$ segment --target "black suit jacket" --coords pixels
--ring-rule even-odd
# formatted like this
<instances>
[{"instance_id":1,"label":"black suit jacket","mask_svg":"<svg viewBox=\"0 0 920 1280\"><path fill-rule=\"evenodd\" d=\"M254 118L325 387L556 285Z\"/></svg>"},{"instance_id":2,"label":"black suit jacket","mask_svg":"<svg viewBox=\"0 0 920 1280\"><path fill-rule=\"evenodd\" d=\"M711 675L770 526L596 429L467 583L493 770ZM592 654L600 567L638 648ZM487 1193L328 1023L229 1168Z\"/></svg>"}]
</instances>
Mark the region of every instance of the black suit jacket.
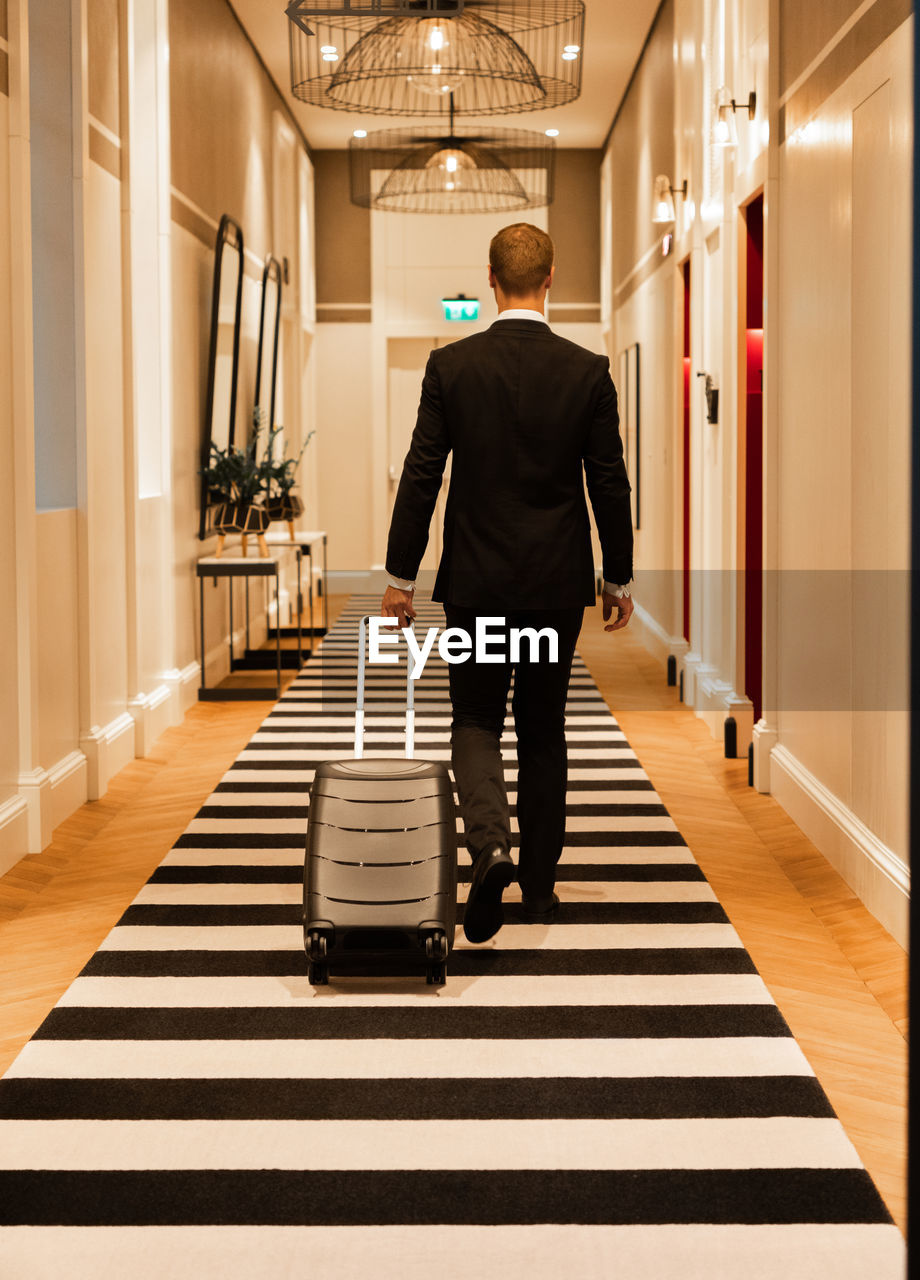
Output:
<instances>
[{"instance_id":1,"label":"black suit jacket","mask_svg":"<svg viewBox=\"0 0 920 1280\"><path fill-rule=\"evenodd\" d=\"M595 603L595 575L582 471L583 467L603 553L605 580L626 584L632 576L632 527L628 483L618 425L617 399L607 360L555 334L542 321L499 319L487 330L431 352L424 377L417 422L403 469L390 526L386 566L392 576L414 580L427 544L430 523L448 454L453 453L441 558L433 599L471 608L501 610L576 607Z\"/></svg>"}]
</instances>

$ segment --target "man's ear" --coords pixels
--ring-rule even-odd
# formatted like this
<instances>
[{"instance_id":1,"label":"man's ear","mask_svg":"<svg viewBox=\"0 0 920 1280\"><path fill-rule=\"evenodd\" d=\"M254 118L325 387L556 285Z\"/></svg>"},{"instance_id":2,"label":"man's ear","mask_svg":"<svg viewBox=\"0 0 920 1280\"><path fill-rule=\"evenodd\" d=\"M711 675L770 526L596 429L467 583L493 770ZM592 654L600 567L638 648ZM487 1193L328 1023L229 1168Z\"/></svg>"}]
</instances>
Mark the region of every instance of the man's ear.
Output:
<instances>
[{"instance_id":1,"label":"man's ear","mask_svg":"<svg viewBox=\"0 0 920 1280\"><path fill-rule=\"evenodd\" d=\"M545 284L545 287L548 291L552 286L555 270L555 263L551 268Z\"/></svg>"},{"instance_id":2,"label":"man's ear","mask_svg":"<svg viewBox=\"0 0 920 1280\"><path fill-rule=\"evenodd\" d=\"M488 279L489 287L494 289L497 282L491 264L489 264L488 269Z\"/></svg>"}]
</instances>

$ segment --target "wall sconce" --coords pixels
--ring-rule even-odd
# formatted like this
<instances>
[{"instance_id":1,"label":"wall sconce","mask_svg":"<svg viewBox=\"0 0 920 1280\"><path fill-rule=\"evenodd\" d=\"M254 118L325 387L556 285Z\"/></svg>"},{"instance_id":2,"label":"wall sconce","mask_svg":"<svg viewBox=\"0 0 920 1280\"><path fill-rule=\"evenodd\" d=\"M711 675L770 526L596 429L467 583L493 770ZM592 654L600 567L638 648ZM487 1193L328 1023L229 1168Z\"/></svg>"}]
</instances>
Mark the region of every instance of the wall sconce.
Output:
<instances>
[{"instance_id":1,"label":"wall sconce","mask_svg":"<svg viewBox=\"0 0 920 1280\"><path fill-rule=\"evenodd\" d=\"M756 113L756 93L752 90L746 103L737 103L729 94L724 86L717 91L715 103L715 115L712 128L711 141L714 146L727 148L736 146L738 142L737 131L734 117L737 110L746 108L749 120L753 120Z\"/></svg>"},{"instance_id":2,"label":"wall sconce","mask_svg":"<svg viewBox=\"0 0 920 1280\"><path fill-rule=\"evenodd\" d=\"M656 224L664 224L673 223L676 219L674 196L678 194L686 199L689 182L685 179L681 187L671 187L670 179L665 175L660 175L655 179L653 199L653 214L652 221Z\"/></svg>"}]
</instances>

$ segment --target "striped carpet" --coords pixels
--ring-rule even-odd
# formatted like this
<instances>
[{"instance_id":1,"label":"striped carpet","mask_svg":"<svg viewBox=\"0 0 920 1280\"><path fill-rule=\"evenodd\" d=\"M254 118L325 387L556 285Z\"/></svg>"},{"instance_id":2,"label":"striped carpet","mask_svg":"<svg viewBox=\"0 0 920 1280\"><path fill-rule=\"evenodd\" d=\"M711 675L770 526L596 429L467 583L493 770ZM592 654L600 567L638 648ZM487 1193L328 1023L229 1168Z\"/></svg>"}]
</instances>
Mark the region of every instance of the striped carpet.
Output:
<instances>
[{"instance_id":1,"label":"striped carpet","mask_svg":"<svg viewBox=\"0 0 920 1280\"><path fill-rule=\"evenodd\" d=\"M619 1277L630 1280L890 1279L904 1274L904 1243L746 952L579 658L575 660L569 706L570 802L557 925L524 925L510 890L509 923L490 944L471 948L459 934L445 989L413 979L334 978L328 989L308 986L299 920L307 789L318 760L351 755L356 619L377 601L354 596L336 626L0 1084L0 1275L9 1279L142 1277L482 1278ZM395 667L374 667L369 678L368 754L400 754L402 681ZM417 690L417 756L448 759L447 671L434 655ZM513 734L505 750L512 805L516 778ZM420 606L420 626L443 624L439 608ZM460 898L470 876L463 854Z\"/></svg>"}]
</instances>

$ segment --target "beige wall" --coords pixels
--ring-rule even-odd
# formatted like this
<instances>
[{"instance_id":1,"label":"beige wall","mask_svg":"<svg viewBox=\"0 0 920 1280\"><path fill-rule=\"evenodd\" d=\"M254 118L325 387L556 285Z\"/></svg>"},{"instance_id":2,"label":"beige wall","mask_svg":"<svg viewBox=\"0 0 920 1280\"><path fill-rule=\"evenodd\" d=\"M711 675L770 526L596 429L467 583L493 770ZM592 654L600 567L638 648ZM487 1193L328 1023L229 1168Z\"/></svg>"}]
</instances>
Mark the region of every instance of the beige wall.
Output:
<instances>
[{"instance_id":1,"label":"beige wall","mask_svg":"<svg viewBox=\"0 0 920 1280\"><path fill-rule=\"evenodd\" d=\"M0 628L0 868L47 844L54 826L84 800L104 794L114 773L136 754L148 754L155 737L193 701L198 681L196 559L204 550L196 538L214 234L225 207L243 222L247 238L240 379L241 417L247 422L253 395L263 254L271 248L288 260L290 284L284 295L283 398L291 446L314 424L309 349L313 290L311 177L306 149L278 93L224 0L179 5L145 0L125 25L119 0L79 0L69 34L54 29L55 49L73 69L75 120L53 139L67 158L56 166L72 172L75 306L68 312L76 371L65 387L74 412L75 500L36 513L32 360L39 383L57 372L31 330L29 101L0 92L0 444L13 463L0 479L0 591L10 604ZM210 681L226 669L226 590L206 597ZM24 64L48 32L27 29L25 0L17 0L10 56ZM176 100L172 174L168 147L171 87ZM258 591L252 603L255 644L264 625ZM318 523L314 477L305 469L305 489L314 497L308 521ZM36 253L49 257L41 220ZM245 621L238 606L232 625L241 631ZM14 96L29 76L13 76Z\"/></svg>"},{"instance_id":2,"label":"beige wall","mask_svg":"<svg viewBox=\"0 0 920 1280\"><path fill-rule=\"evenodd\" d=\"M0 456L9 460L14 457L13 408L11 396L12 372L12 349L10 276L10 182L8 137L10 120L9 96L0 92L0 169ZM7 604L4 623L0 627L0 714L4 727L0 737L0 806L18 795L18 743L17 724L19 703L16 628L9 622L16 617ZM15 470L9 465L0 470L0 598L9 603L16 599L15 511L14 498ZM5 36L6 15L4 5L0 15L0 33Z\"/></svg>"},{"instance_id":3,"label":"beige wall","mask_svg":"<svg viewBox=\"0 0 920 1280\"><path fill-rule=\"evenodd\" d=\"M638 264L643 262L661 236L651 222L653 186L657 174L672 175L676 186L682 179L675 169L674 45L675 0L665 0L658 14L640 63L617 115L608 145L612 156L612 196L614 227L612 269L615 289L620 290L638 283L635 276L628 279Z\"/></svg>"},{"instance_id":4,"label":"beige wall","mask_svg":"<svg viewBox=\"0 0 920 1280\"><path fill-rule=\"evenodd\" d=\"M550 319L560 322L597 322L600 318L600 173L601 151L594 149L558 149L556 153L555 199L548 209L547 229L554 241L556 250L556 277L548 300Z\"/></svg>"},{"instance_id":5,"label":"beige wall","mask_svg":"<svg viewBox=\"0 0 920 1280\"><path fill-rule=\"evenodd\" d=\"M685 696L719 737L727 714L737 720L743 751L754 727L744 692L742 594L738 577L743 496L738 487L744 422L739 391L739 299L742 291L743 205L763 191L767 226L765 349L765 713L754 737L757 786L774 792L890 929L904 937L906 870L906 577L908 494L909 299L908 295L911 99L910 25L898 0L881 0L861 15L855 2L803 7L778 0L698 6L691 0L666 0L614 128L604 163L603 266L610 354L639 341L642 367L642 527L637 533L637 582L643 635L660 658L674 653L683 668ZM720 392L720 423L705 422L700 385L691 385L691 632L689 649L680 639L679 592L681 489L679 355L681 284L677 267L688 258L692 273L692 370L712 373ZM738 100L757 90L758 117L736 116L740 146L726 158L709 145L712 94L722 81ZM688 200L678 200L671 257L663 259L649 207L656 173L688 181ZM855 571L876 580L877 605L862 619Z\"/></svg>"},{"instance_id":6,"label":"beige wall","mask_svg":"<svg viewBox=\"0 0 920 1280\"><path fill-rule=\"evenodd\" d=\"M909 525L909 283L905 265L910 259L910 134L912 70L910 24L904 24L865 59L781 150L780 315L780 568L779 727L781 744L901 860L907 860L907 581ZM810 715L808 705L827 709Z\"/></svg>"},{"instance_id":7,"label":"beige wall","mask_svg":"<svg viewBox=\"0 0 920 1280\"><path fill-rule=\"evenodd\" d=\"M119 67L119 0L87 0L87 87L89 115L117 135L121 134Z\"/></svg>"},{"instance_id":8,"label":"beige wall","mask_svg":"<svg viewBox=\"0 0 920 1280\"><path fill-rule=\"evenodd\" d=\"M172 186L216 221L226 212L241 222L250 248L259 260L274 247L272 184L273 113L279 112L291 127L297 129L289 112L226 0L184 0L169 5Z\"/></svg>"},{"instance_id":9,"label":"beige wall","mask_svg":"<svg viewBox=\"0 0 920 1280\"><path fill-rule=\"evenodd\" d=\"M370 319L371 287L371 211L351 203L347 151L318 151L314 157L316 184L316 282L318 317L319 321L365 323Z\"/></svg>"},{"instance_id":10,"label":"beige wall","mask_svg":"<svg viewBox=\"0 0 920 1280\"><path fill-rule=\"evenodd\" d=\"M262 259L269 252L288 265L288 281L283 287L284 330L280 346L279 408L292 454L315 423L308 365L310 345L299 294L301 254L307 263L307 283L313 285L309 247L313 209L300 216L297 166L307 149L287 109L226 0L192 0L169 10L172 191L171 277L172 375L171 521L175 563L175 652L180 671L199 659L198 592L193 562L214 549L214 540L198 542L200 452L204 423L215 236L220 217L227 212L241 224L246 247L237 410L237 444L246 436L253 403L258 343ZM209 682L219 677L226 665L227 584L209 585L205 593L206 654ZM260 592L254 592L252 606L254 624L262 617ZM318 514L314 503L304 517L307 527L316 527ZM301 475L302 492L310 489L306 464ZM239 613L233 626L244 625Z\"/></svg>"}]
</instances>

